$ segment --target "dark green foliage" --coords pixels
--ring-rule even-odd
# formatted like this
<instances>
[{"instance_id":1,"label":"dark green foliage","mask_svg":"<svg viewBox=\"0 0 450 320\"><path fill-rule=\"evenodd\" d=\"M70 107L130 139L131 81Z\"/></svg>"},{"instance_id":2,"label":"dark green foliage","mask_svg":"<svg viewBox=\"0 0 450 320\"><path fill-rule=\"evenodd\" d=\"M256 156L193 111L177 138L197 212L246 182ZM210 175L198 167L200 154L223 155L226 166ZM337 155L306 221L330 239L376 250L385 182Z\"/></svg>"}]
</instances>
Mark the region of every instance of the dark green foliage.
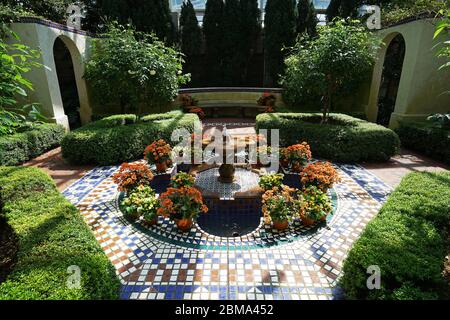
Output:
<instances>
[{"instance_id":1,"label":"dark green foliage","mask_svg":"<svg viewBox=\"0 0 450 320\"><path fill-rule=\"evenodd\" d=\"M262 114L257 116L256 121L256 126L257 130L264 129L279 129L280 137L280 145L287 146L299 143L305 141L310 144L314 156L329 160L350 163L364 161L385 161L394 155L398 153L400 144L397 134L391 130L384 127L345 115L341 114L330 114L328 124L320 124L321 120L321 115L317 113L274 113L272 114Z\"/></svg>"},{"instance_id":2,"label":"dark green foliage","mask_svg":"<svg viewBox=\"0 0 450 320\"><path fill-rule=\"evenodd\" d=\"M158 38L171 45L175 40L175 31L170 12L169 3L167 0L103 0L101 8L102 10L102 15L109 21L114 20L123 25L130 23L135 27L137 31L148 33L155 33Z\"/></svg>"},{"instance_id":3,"label":"dark green foliage","mask_svg":"<svg viewBox=\"0 0 450 320\"><path fill-rule=\"evenodd\" d=\"M182 4L180 16L180 34L181 50L185 57L184 71L191 74L192 86L198 85L201 80L200 77L201 72L199 68L195 68L198 64L200 55L202 50L202 33L195 12L194 8L190 0Z\"/></svg>"},{"instance_id":4,"label":"dark green foliage","mask_svg":"<svg viewBox=\"0 0 450 320\"><path fill-rule=\"evenodd\" d=\"M445 163L450 164L450 130L437 127L427 123L404 122L400 124L400 127L396 129L397 134L398 134L404 147L417 151L429 156L437 160L444 161Z\"/></svg>"},{"instance_id":5,"label":"dark green foliage","mask_svg":"<svg viewBox=\"0 0 450 320\"><path fill-rule=\"evenodd\" d=\"M204 33L206 52L204 73L205 82L208 82L208 86L219 86L222 80L222 63L224 46L223 48L223 24L224 4L222 0L209 0L206 2L205 13L203 20L203 35Z\"/></svg>"},{"instance_id":6,"label":"dark green foliage","mask_svg":"<svg viewBox=\"0 0 450 320\"><path fill-rule=\"evenodd\" d=\"M344 274L340 282L348 299L400 299L405 300L428 299L450 299L449 283L443 278L442 273L449 243L448 228L450 221L450 173L430 173L422 172L411 174L404 178L399 186L391 195L376 217L369 223L359 239L350 251L343 267ZM381 272L381 290L368 290L366 284L367 276L367 268L372 265L379 265Z\"/></svg>"},{"instance_id":7,"label":"dark green foliage","mask_svg":"<svg viewBox=\"0 0 450 320\"><path fill-rule=\"evenodd\" d=\"M160 108L168 105L176 97L180 85L185 84L190 78L182 73L182 63L181 54L175 50L166 46L155 37L136 32L132 29L119 26L111 23L103 38L95 40L93 53L86 66L85 77L92 89L94 99L99 103L117 103L121 108L121 112L135 112L142 114L145 108Z\"/></svg>"},{"instance_id":8,"label":"dark green foliage","mask_svg":"<svg viewBox=\"0 0 450 320\"><path fill-rule=\"evenodd\" d=\"M322 103L323 121L326 122L327 114L332 108L336 100L357 91L364 82L369 79L381 41L359 23L355 21L343 21L339 20L319 29L318 37L314 38L302 37L298 39L289 56L285 61L286 71L281 80L284 89L283 96L285 102L289 105L293 106L305 104L313 106Z\"/></svg>"},{"instance_id":9,"label":"dark green foliage","mask_svg":"<svg viewBox=\"0 0 450 320\"><path fill-rule=\"evenodd\" d=\"M283 48L292 46L295 39L295 1L291 0L267 0L265 11L265 46L267 66L269 70L268 73L271 79L267 85L273 85L278 83L279 75L283 73L283 63L286 53Z\"/></svg>"},{"instance_id":10,"label":"dark green foliage","mask_svg":"<svg viewBox=\"0 0 450 320\"><path fill-rule=\"evenodd\" d=\"M331 0L329 5L326 10L326 13L327 21L331 22L335 18L339 16L340 15L339 10L342 0Z\"/></svg>"},{"instance_id":11,"label":"dark green foliage","mask_svg":"<svg viewBox=\"0 0 450 320\"><path fill-rule=\"evenodd\" d=\"M313 2L309 0L299 0L297 7L297 14L298 12L296 31L300 34L307 33L308 35L313 37L317 34L317 30L316 30L318 22L317 14L315 10Z\"/></svg>"},{"instance_id":12,"label":"dark green foliage","mask_svg":"<svg viewBox=\"0 0 450 320\"><path fill-rule=\"evenodd\" d=\"M119 122L124 122L119 118L127 119L129 115L118 115L113 117L113 120L109 117L99 121L95 122L71 132L65 136L61 144L63 157L72 163L79 164L91 163L104 165L115 164L137 159L142 158L145 147L155 140L164 139L170 143L172 132L178 128L184 128L193 133L195 125L200 126L198 116L193 114L184 114L180 112L172 112L167 114L146 116L136 124L118 125Z\"/></svg>"},{"instance_id":13,"label":"dark green foliage","mask_svg":"<svg viewBox=\"0 0 450 320\"><path fill-rule=\"evenodd\" d=\"M249 67L250 61L256 49L256 41L261 31L260 16L260 11L258 7L258 0L239 0L239 13L238 17L239 31L238 29L239 38L236 44L237 60L235 67L239 72L234 83L240 86L245 85L248 78Z\"/></svg>"},{"instance_id":14,"label":"dark green foliage","mask_svg":"<svg viewBox=\"0 0 450 320\"><path fill-rule=\"evenodd\" d=\"M18 236L18 246L17 263L13 268L6 281L0 284L0 300L29 299L33 300L86 299L90 300L103 299L118 299L120 283L111 264L76 208L71 204L59 193L50 177L39 169L26 167L1 167L0 172L0 185L5 187L2 192L5 205L1 213ZM68 277L67 268L72 265L80 266L81 272L81 289L69 289L66 284Z\"/></svg>"},{"instance_id":15,"label":"dark green foliage","mask_svg":"<svg viewBox=\"0 0 450 320\"><path fill-rule=\"evenodd\" d=\"M239 50L240 38L241 40L239 17L240 15L239 0L225 0L223 19L222 40L223 38L223 53L222 51L223 59L222 63L223 67L222 70L223 74L222 79L222 85L227 86L238 86L238 82L241 70L238 67L241 56Z\"/></svg>"},{"instance_id":16,"label":"dark green foliage","mask_svg":"<svg viewBox=\"0 0 450 320\"><path fill-rule=\"evenodd\" d=\"M59 145L65 133L65 130L62 126L53 124L42 124L40 125L35 125L33 129L28 131L0 137L0 165L14 165L19 164L42 154L46 151Z\"/></svg>"}]
</instances>

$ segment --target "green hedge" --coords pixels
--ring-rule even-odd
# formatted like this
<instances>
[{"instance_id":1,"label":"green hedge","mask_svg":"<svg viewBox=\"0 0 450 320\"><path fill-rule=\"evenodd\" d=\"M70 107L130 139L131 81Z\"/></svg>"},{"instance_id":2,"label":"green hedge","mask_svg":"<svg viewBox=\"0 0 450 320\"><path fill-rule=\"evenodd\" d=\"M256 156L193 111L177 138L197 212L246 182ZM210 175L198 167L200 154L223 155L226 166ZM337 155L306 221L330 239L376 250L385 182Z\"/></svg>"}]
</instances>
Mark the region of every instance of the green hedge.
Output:
<instances>
[{"instance_id":1,"label":"green hedge","mask_svg":"<svg viewBox=\"0 0 450 320\"><path fill-rule=\"evenodd\" d=\"M20 133L0 137L0 165L16 165L38 156L51 149L59 145L65 133L65 129L62 126L54 124L44 124L40 125L37 125L34 129Z\"/></svg>"},{"instance_id":2,"label":"green hedge","mask_svg":"<svg viewBox=\"0 0 450 320\"><path fill-rule=\"evenodd\" d=\"M450 130L447 130L435 127L430 124L424 123L401 123L399 128L395 129L400 138L403 146L412 150L414 150L429 156L437 160L443 161L450 165Z\"/></svg>"},{"instance_id":3,"label":"green hedge","mask_svg":"<svg viewBox=\"0 0 450 320\"><path fill-rule=\"evenodd\" d=\"M79 164L84 164L88 163L104 165L114 164L141 158L143 157L143 152L146 146L155 140L160 139L164 139L170 143L172 132L178 128L184 128L193 133L195 124L200 125L198 116L193 114L184 114L181 112L176 111L165 114L150 115L138 120L134 124L126 124L125 118L131 123L131 119L130 115L117 115L110 117L91 123L68 134L64 138L61 144L63 157L72 163Z\"/></svg>"},{"instance_id":4,"label":"green hedge","mask_svg":"<svg viewBox=\"0 0 450 320\"><path fill-rule=\"evenodd\" d=\"M5 204L1 214L5 216L9 224L18 236L18 250L17 263L4 282L0 284L0 300L23 299L118 299L120 284L114 269L76 208L72 205L59 193L50 177L39 169L26 167L0 167L0 184L3 188L2 193ZM67 268L72 265L80 266L81 272L81 288L75 289L70 289L65 285L68 277Z\"/></svg>"},{"instance_id":5,"label":"green hedge","mask_svg":"<svg viewBox=\"0 0 450 320\"><path fill-rule=\"evenodd\" d=\"M352 247L343 266L343 276L340 283L347 297L353 299L450 299L450 283L443 278L444 258L448 254L449 242L448 228L450 221L450 172L440 174L423 172L411 174L404 178L399 186L391 195L376 217L369 223L359 239ZM368 290L366 286L367 268L372 265L379 265L381 273L381 290Z\"/></svg>"},{"instance_id":6,"label":"green hedge","mask_svg":"<svg viewBox=\"0 0 450 320\"><path fill-rule=\"evenodd\" d=\"M306 141L311 145L313 156L341 162L376 161L384 161L398 153L400 144L399 138L395 132L384 127L366 121L342 114L330 114L329 123L325 125L320 124L321 114L315 113L277 113L267 114L257 115L256 122L256 126L257 130L264 129L280 129L280 142L281 146L286 146L298 143L302 141Z\"/></svg>"}]
</instances>

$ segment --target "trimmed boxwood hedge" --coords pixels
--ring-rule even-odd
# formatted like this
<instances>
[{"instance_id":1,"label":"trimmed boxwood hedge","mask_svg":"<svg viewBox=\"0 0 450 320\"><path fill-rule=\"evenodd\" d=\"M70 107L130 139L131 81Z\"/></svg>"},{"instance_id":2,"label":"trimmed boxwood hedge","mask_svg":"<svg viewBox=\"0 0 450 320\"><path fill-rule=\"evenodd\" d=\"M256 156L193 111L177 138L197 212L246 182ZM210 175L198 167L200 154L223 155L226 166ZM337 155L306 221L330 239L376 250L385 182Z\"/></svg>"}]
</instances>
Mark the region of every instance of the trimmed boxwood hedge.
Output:
<instances>
[{"instance_id":1,"label":"trimmed boxwood hedge","mask_svg":"<svg viewBox=\"0 0 450 320\"><path fill-rule=\"evenodd\" d=\"M307 141L310 145L313 151L314 156L330 160L342 162L375 161L384 161L397 154L400 146L400 141L396 133L388 128L343 114L330 114L329 121L326 125L320 124L321 114L315 113L267 113L256 116L256 126L257 130L264 129L280 129L280 142L281 146L287 146L298 143L302 141Z\"/></svg>"},{"instance_id":2,"label":"trimmed boxwood hedge","mask_svg":"<svg viewBox=\"0 0 450 320\"><path fill-rule=\"evenodd\" d=\"M406 122L400 124L400 127L396 129L397 134L399 135L402 145L407 148L414 150L446 163L450 165L450 130L435 127L428 123Z\"/></svg>"},{"instance_id":3,"label":"trimmed boxwood hedge","mask_svg":"<svg viewBox=\"0 0 450 320\"><path fill-rule=\"evenodd\" d=\"M145 147L156 139L164 139L170 143L172 132L178 128L185 128L190 132L194 132L194 125L201 125L198 116L194 114L185 114L179 111L175 111L164 114L156 114L147 116L138 120L134 115L116 115L91 123L68 134L64 138L61 144L63 157L72 163L79 164L87 164L87 163L104 165L115 164L140 158L142 158Z\"/></svg>"},{"instance_id":4,"label":"trimmed boxwood hedge","mask_svg":"<svg viewBox=\"0 0 450 320\"><path fill-rule=\"evenodd\" d=\"M65 133L64 127L54 124L42 124L36 126L31 130L11 135L0 136L0 165L16 165L38 156L51 149L59 145Z\"/></svg>"},{"instance_id":5,"label":"trimmed boxwood hedge","mask_svg":"<svg viewBox=\"0 0 450 320\"><path fill-rule=\"evenodd\" d=\"M343 276L340 283L348 299L450 299L450 279L445 279L442 274L445 257L448 253L450 242L448 233L450 222L450 172L438 173L419 172L410 174L404 178L398 188L391 195L376 217L369 223L359 239L355 242L346 259L343 266ZM367 268L372 265L379 265L381 273L381 289L368 290L366 284L368 276Z\"/></svg>"},{"instance_id":6,"label":"trimmed boxwood hedge","mask_svg":"<svg viewBox=\"0 0 450 320\"><path fill-rule=\"evenodd\" d=\"M0 167L0 184L3 188L1 194L5 204L1 213L17 235L18 245L17 262L4 282L0 284L0 300L25 299L117 299L119 295L120 283L110 262L76 208L71 204L58 192L54 183L48 175L39 169L28 167ZM79 266L81 270L81 287L76 289L69 289L66 284L69 275L66 270L72 265Z\"/></svg>"}]
</instances>

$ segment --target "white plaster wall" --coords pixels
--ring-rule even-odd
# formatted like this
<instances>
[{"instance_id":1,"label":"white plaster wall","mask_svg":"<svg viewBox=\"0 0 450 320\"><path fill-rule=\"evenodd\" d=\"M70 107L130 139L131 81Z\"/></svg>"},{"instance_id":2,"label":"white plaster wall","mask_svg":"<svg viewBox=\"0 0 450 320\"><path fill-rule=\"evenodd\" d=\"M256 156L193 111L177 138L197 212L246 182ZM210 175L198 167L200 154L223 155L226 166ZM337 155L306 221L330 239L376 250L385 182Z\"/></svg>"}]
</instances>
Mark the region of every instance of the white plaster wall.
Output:
<instances>
[{"instance_id":1,"label":"white plaster wall","mask_svg":"<svg viewBox=\"0 0 450 320\"><path fill-rule=\"evenodd\" d=\"M23 43L33 48L41 50L41 56L39 62L45 67L41 68L35 68L25 76L34 84L34 91L29 92L30 100L41 104L44 113L54 121L65 126L69 130L68 120L64 110L60 91L53 54L53 48L55 40L59 37L65 43L71 54L80 103L80 114L82 123L84 124L90 121L92 113L87 92L86 84L83 78L85 62L89 55L92 38L72 32L36 23L15 23L10 27L20 38Z\"/></svg>"}]
</instances>

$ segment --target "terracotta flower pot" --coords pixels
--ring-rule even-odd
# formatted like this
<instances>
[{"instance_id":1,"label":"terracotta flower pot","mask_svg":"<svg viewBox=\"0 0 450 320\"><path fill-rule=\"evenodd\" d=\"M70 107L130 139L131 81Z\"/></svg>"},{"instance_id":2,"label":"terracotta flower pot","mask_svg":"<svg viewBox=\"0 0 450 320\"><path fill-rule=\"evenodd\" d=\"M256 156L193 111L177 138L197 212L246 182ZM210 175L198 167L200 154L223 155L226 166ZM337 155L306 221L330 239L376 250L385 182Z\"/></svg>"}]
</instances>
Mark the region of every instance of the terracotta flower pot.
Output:
<instances>
[{"instance_id":1,"label":"terracotta flower pot","mask_svg":"<svg viewBox=\"0 0 450 320\"><path fill-rule=\"evenodd\" d=\"M316 221L312 219L306 217L302 215L300 218L301 218L303 225L308 226L310 226L316 223Z\"/></svg>"},{"instance_id":2,"label":"terracotta flower pot","mask_svg":"<svg viewBox=\"0 0 450 320\"><path fill-rule=\"evenodd\" d=\"M175 222L178 228L179 229L184 232L186 232L190 230L192 228L193 224L193 219L191 218L189 219L174 219Z\"/></svg>"},{"instance_id":3,"label":"terracotta flower pot","mask_svg":"<svg viewBox=\"0 0 450 320\"><path fill-rule=\"evenodd\" d=\"M156 163L156 171L161 173L166 172L167 168L167 162L163 162L161 163Z\"/></svg>"},{"instance_id":4,"label":"terracotta flower pot","mask_svg":"<svg viewBox=\"0 0 450 320\"><path fill-rule=\"evenodd\" d=\"M280 221L273 220L273 228L279 231L285 230L289 225L289 221L288 220L284 220Z\"/></svg>"}]
</instances>

